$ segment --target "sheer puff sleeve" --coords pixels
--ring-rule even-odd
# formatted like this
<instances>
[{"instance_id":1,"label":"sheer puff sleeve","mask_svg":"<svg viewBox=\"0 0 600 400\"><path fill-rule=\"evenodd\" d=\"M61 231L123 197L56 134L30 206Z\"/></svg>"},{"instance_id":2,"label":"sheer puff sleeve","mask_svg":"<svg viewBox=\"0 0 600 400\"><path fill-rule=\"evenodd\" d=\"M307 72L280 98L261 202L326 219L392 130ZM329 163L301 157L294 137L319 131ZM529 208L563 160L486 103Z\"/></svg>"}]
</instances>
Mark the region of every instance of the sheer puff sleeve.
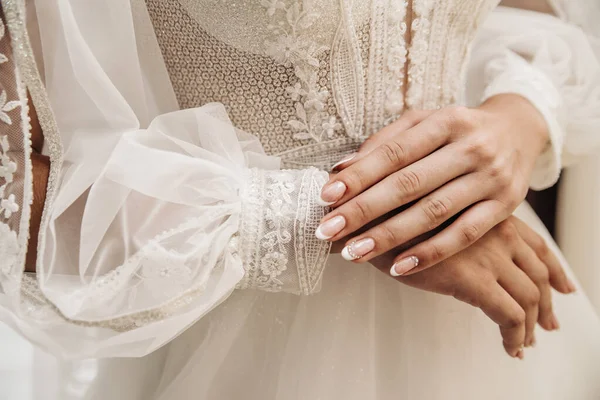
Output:
<instances>
[{"instance_id":1,"label":"sheer puff sleeve","mask_svg":"<svg viewBox=\"0 0 600 400\"><path fill-rule=\"evenodd\" d=\"M535 106L547 122L550 140L546 151L538 158L531 182L532 189L543 189L553 185L558 179L562 166L567 165L582 155L597 150L600 144L600 65L594 51L593 44L582 30L550 15L513 8L497 7L483 24L474 45L468 75L467 99L472 105L476 105L490 97L503 93L514 93L523 96Z\"/></svg>"},{"instance_id":2,"label":"sheer puff sleeve","mask_svg":"<svg viewBox=\"0 0 600 400\"><path fill-rule=\"evenodd\" d=\"M54 122L42 121L52 163L47 202L40 233L37 274L20 276L20 290L2 294L4 319L33 341L64 357L142 356L162 346L226 299L237 288L310 294L317 290L331 244L317 240L313 232L326 210L315 203L328 174L317 169L279 170L279 159L265 155L257 138L235 129L221 104L208 104L200 108L166 112L177 107L143 10L125 7L122 1L109 1L95 4L64 1L36 3L40 31L45 83L43 93L31 92L38 104L48 101ZM24 9L6 13L14 19L23 18ZM16 33L23 24L8 20Z\"/></svg>"}]
</instances>

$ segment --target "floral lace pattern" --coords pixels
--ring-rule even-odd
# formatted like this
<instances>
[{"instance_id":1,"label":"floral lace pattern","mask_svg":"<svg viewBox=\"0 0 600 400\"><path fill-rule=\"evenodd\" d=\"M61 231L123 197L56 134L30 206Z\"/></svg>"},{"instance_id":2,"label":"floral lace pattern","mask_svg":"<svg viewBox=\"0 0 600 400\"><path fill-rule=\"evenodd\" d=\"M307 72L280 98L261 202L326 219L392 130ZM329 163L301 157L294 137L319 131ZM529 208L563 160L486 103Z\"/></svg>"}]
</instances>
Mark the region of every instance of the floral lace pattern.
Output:
<instances>
[{"instance_id":1,"label":"floral lace pattern","mask_svg":"<svg viewBox=\"0 0 600 400\"><path fill-rule=\"evenodd\" d=\"M387 14L388 48L384 66L386 74L385 79L385 114L387 119L398 117L404 108L404 75L407 53L404 37L407 31L407 25L405 21L406 11L408 4L407 0L390 0Z\"/></svg>"},{"instance_id":2,"label":"floral lace pattern","mask_svg":"<svg viewBox=\"0 0 600 400\"><path fill-rule=\"evenodd\" d=\"M288 120L288 125L294 130L294 138L301 140L311 139L317 142L332 138L335 132L342 127L335 116L330 115L326 108L326 103L331 93L319 85L319 76L320 62L317 56L329 48L320 45L310 38L306 31L314 24L318 14L313 12L312 0L294 0L290 5L282 0L264 0L260 3L265 9L268 15L274 20L274 24L269 26L274 40L267 40L265 44L265 52L278 64L294 68L298 82L285 88L287 94L295 103L296 118Z\"/></svg>"},{"instance_id":3,"label":"floral lace pattern","mask_svg":"<svg viewBox=\"0 0 600 400\"><path fill-rule=\"evenodd\" d=\"M8 136L0 134L0 264L1 272L7 274L16 263L18 254L20 250L16 232L12 230L6 222L13 214L18 212L20 208L17 203L15 194L8 194L9 185L13 182L17 168L17 164L9 155L10 147ZM21 105L19 101L8 101L7 91L0 87L0 129L4 125L12 126L13 121L9 113ZM5 38L6 28L2 20L0 18L0 42ZM0 67L9 61L6 55L0 52Z\"/></svg>"},{"instance_id":4,"label":"floral lace pattern","mask_svg":"<svg viewBox=\"0 0 600 400\"><path fill-rule=\"evenodd\" d=\"M327 258L329 244L306 234L310 229L314 229L325 213L325 209L315 205L316 194L326 181L326 174L313 168L303 171L283 170L266 171L255 169L251 170L248 187L241 196L244 200L242 215L242 224L238 238L240 253L246 273L242 281L238 284L239 289L254 288L272 292L283 291L300 294L309 294L314 292Z\"/></svg>"}]
</instances>

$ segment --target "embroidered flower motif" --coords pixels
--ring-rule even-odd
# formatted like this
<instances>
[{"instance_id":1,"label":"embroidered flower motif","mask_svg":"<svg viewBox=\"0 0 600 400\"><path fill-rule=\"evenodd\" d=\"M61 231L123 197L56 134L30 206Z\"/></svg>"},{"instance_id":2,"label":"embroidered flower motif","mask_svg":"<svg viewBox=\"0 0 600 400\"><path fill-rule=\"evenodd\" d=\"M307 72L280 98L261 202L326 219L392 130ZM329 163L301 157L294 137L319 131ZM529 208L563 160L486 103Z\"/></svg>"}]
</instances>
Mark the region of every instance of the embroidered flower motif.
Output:
<instances>
[{"instance_id":1,"label":"embroidered flower motif","mask_svg":"<svg viewBox=\"0 0 600 400\"><path fill-rule=\"evenodd\" d=\"M276 18L275 24L269 26L274 39L265 41L265 51L276 63L289 67L294 67L295 74L299 81L286 88L286 92L295 103L296 118L288 121L288 125L294 132L294 138L301 140L313 140L319 142L327 138L331 138L336 130L341 129L341 124L331 123L332 116L326 111L326 105L330 95L328 91L319 86L318 79L318 74L320 67L319 54L329 48L321 46L305 31L314 24L318 16L313 10L313 0L294 0L290 5L282 0L264 0L260 3L267 9L267 14L271 17Z\"/></svg>"},{"instance_id":2,"label":"embroidered flower motif","mask_svg":"<svg viewBox=\"0 0 600 400\"><path fill-rule=\"evenodd\" d=\"M327 137L331 138L337 130L341 128L341 124L339 123L335 117L330 117L329 121L324 121L322 125L322 130L326 133Z\"/></svg>"},{"instance_id":3,"label":"embroidered flower motif","mask_svg":"<svg viewBox=\"0 0 600 400\"><path fill-rule=\"evenodd\" d=\"M267 13L269 16L273 16L277 10L281 10L285 9L285 4L280 0L262 0L261 5L266 8L267 8Z\"/></svg>"},{"instance_id":4,"label":"embroidered flower motif","mask_svg":"<svg viewBox=\"0 0 600 400\"><path fill-rule=\"evenodd\" d=\"M8 274L16 263L19 250L18 241L16 233L10 229L8 225L0 222L0 273Z\"/></svg>"},{"instance_id":5,"label":"embroidered flower motif","mask_svg":"<svg viewBox=\"0 0 600 400\"><path fill-rule=\"evenodd\" d=\"M5 34L5 26L2 20L0 18L0 39L1 41ZM0 64L4 63L8 61L8 57L5 55L1 53L0 54Z\"/></svg>"},{"instance_id":6,"label":"embroidered flower motif","mask_svg":"<svg viewBox=\"0 0 600 400\"><path fill-rule=\"evenodd\" d=\"M20 105L20 101L11 101L7 102L7 93L3 90L0 94L0 121L12 126L12 119L8 116L7 112L9 112L13 110Z\"/></svg>"},{"instance_id":7,"label":"embroidered flower motif","mask_svg":"<svg viewBox=\"0 0 600 400\"><path fill-rule=\"evenodd\" d=\"M12 161L8 155L10 148L7 135L0 136L0 216L4 216L5 219L11 218L12 214L19 211L19 206L15 200L15 195L11 194L5 198L5 194L7 187L13 180L13 176L17 169L16 163Z\"/></svg>"},{"instance_id":8,"label":"embroidered flower motif","mask_svg":"<svg viewBox=\"0 0 600 400\"><path fill-rule=\"evenodd\" d=\"M287 87L285 90L290 96L293 101L297 101L303 96L307 95L306 91L303 90L302 87L301 83L297 82L294 86Z\"/></svg>"},{"instance_id":9,"label":"embroidered flower motif","mask_svg":"<svg viewBox=\"0 0 600 400\"><path fill-rule=\"evenodd\" d=\"M4 212L4 217L6 218L10 218L12 214L19 211L19 205L16 203L14 194L10 194L7 198L0 201L0 213Z\"/></svg>"},{"instance_id":10,"label":"embroidered flower motif","mask_svg":"<svg viewBox=\"0 0 600 400\"><path fill-rule=\"evenodd\" d=\"M268 276L272 279L274 279L287 269L287 262L288 264L287 256L281 253L277 252L272 252L274 253L269 253L264 256L261 261L261 270L262 274Z\"/></svg>"}]
</instances>

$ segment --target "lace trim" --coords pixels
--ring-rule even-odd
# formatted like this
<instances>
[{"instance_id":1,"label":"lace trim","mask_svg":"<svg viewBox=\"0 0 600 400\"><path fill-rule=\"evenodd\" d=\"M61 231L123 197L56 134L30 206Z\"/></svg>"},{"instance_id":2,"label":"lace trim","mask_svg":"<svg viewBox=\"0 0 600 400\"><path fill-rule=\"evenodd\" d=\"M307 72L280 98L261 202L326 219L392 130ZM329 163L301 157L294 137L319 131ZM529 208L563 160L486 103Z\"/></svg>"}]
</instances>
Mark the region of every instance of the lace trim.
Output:
<instances>
[{"instance_id":1,"label":"lace trim","mask_svg":"<svg viewBox=\"0 0 600 400\"><path fill-rule=\"evenodd\" d=\"M342 120L347 135L354 138L362 136L365 110L365 87L360 45L352 17L352 1L340 1L342 17L333 42L333 49L331 55L331 83L335 103Z\"/></svg>"},{"instance_id":2,"label":"lace trim","mask_svg":"<svg viewBox=\"0 0 600 400\"><path fill-rule=\"evenodd\" d=\"M411 24L412 39L408 55L410 61L408 69L408 89L406 99L407 105L411 108L423 108L424 86L427 62L431 24L430 18L435 0L422 0L420 1L413 1L413 12L415 16Z\"/></svg>"},{"instance_id":3,"label":"lace trim","mask_svg":"<svg viewBox=\"0 0 600 400\"><path fill-rule=\"evenodd\" d=\"M325 181L326 174L313 168L306 171L268 171L252 169L248 178L248 184L241 196L244 200L240 233L240 254L246 274L237 287L241 289L253 288L273 292L284 291L299 294L308 294L313 293L319 281L329 250L329 243L318 241L312 234L326 210L313 203Z\"/></svg>"},{"instance_id":4,"label":"lace trim","mask_svg":"<svg viewBox=\"0 0 600 400\"><path fill-rule=\"evenodd\" d=\"M408 3L406 0L390 0L387 15L387 52L384 65L385 73L385 114L386 124L391 120L397 118L404 109L404 89L405 69L407 53L405 38L407 27L405 20Z\"/></svg>"},{"instance_id":5,"label":"lace trim","mask_svg":"<svg viewBox=\"0 0 600 400\"><path fill-rule=\"evenodd\" d=\"M0 67L12 69L17 100L8 101L8 91L0 87L0 127L5 126L4 131L12 131L8 128L16 124L9 113L20 107L18 127L13 128L14 143L18 149L11 149L8 133L0 136L0 270L4 275L2 289L7 293L17 289L19 277L21 276L26 255L29 229L29 207L32 197L32 174L30 156L30 138L29 109L27 105L27 96L21 77L16 54L14 66L6 54L0 52ZM13 14L9 8L3 8L12 37L10 43L3 43L3 48L9 49L13 48L20 49L15 38L19 34L15 31ZM7 26L0 18L0 42L6 38ZM21 153L23 160L20 168L17 164L16 159L10 156L10 152ZM19 180L18 184L13 186L17 175ZM13 193L8 192L13 189Z\"/></svg>"},{"instance_id":6,"label":"lace trim","mask_svg":"<svg viewBox=\"0 0 600 400\"><path fill-rule=\"evenodd\" d=\"M273 19L274 24L269 26L273 39L265 41L265 52L276 62L287 67L293 66L298 81L294 84L285 88L286 93L295 102L296 119L290 119L287 123L294 132L294 138L298 140L310 139L319 142L325 139L330 139L342 127L334 116L329 113L326 106L330 93L319 85L319 70L321 66L318 58L321 53L329 49L325 46L319 46L307 32L319 15L311 11L310 2L305 0L294 0L288 5L284 0L264 0L260 3L265 9L269 17Z\"/></svg>"}]
</instances>

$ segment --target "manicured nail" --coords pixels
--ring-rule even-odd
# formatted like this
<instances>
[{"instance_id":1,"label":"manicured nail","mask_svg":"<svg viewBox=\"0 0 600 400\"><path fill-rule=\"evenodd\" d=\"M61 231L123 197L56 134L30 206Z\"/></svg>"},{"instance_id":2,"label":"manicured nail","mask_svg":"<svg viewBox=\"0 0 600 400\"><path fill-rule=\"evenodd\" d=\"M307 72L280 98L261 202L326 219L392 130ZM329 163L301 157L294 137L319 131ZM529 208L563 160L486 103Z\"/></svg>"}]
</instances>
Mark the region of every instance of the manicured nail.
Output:
<instances>
[{"instance_id":1,"label":"manicured nail","mask_svg":"<svg viewBox=\"0 0 600 400\"><path fill-rule=\"evenodd\" d=\"M391 267L390 274L395 277L400 276L410 271L415 268L419 265L419 260L416 256L411 256L401 260L397 262Z\"/></svg>"},{"instance_id":2,"label":"manicured nail","mask_svg":"<svg viewBox=\"0 0 600 400\"><path fill-rule=\"evenodd\" d=\"M567 287L569 291L569 293L573 293L576 292L577 289L575 285L571 280L567 278Z\"/></svg>"},{"instance_id":3,"label":"manicured nail","mask_svg":"<svg viewBox=\"0 0 600 400\"><path fill-rule=\"evenodd\" d=\"M316 237L321 240L327 240L331 238L340 232L344 228L346 224L346 219L342 216L337 216L330 219L320 225L317 229L315 233Z\"/></svg>"},{"instance_id":4,"label":"manicured nail","mask_svg":"<svg viewBox=\"0 0 600 400\"><path fill-rule=\"evenodd\" d=\"M322 206L327 206L331 205L340 200L346 191L347 187L343 182L338 181L331 184L325 186L322 191L320 197L317 201L318 204Z\"/></svg>"},{"instance_id":5,"label":"manicured nail","mask_svg":"<svg viewBox=\"0 0 600 400\"><path fill-rule=\"evenodd\" d=\"M360 240L352 242L349 245L345 246L341 253L342 257L346 260L351 261L359 259L374 249L375 243L373 239L369 238L365 238Z\"/></svg>"},{"instance_id":6,"label":"manicured nail","mask_svg":"<svg viewBox=\"0 0 600 400\"><path fill-rule=\"evenodd\" d=\"M332 172L334 170L341 165L345 163L350 161L355 158L358 153L352 153L347 156L343 158L343 159L334 164L331 168Z\"/></svg>"},{"instance_id":7,"label":"manicured nail","mask_svg":"<svg viewBox=\"0 0 600 400\"><path fill-rule=\"evenodd\" d=\"M552 324L553 330L558 330L560 329L560 325L556 317L556 316L553 315L552 318Z\"/></svg>"},{"instance_id":8,"label":"manicured nail","mask_svg":"<svg viewBox=\"0 0 600 400\"><path fill-rule=\"evenodd\" d=\"M525 359L524 358L524 351L525 350L521 349L517 352L516 357L519 358L521 360Z\"/></svg>"}]
</instances>

